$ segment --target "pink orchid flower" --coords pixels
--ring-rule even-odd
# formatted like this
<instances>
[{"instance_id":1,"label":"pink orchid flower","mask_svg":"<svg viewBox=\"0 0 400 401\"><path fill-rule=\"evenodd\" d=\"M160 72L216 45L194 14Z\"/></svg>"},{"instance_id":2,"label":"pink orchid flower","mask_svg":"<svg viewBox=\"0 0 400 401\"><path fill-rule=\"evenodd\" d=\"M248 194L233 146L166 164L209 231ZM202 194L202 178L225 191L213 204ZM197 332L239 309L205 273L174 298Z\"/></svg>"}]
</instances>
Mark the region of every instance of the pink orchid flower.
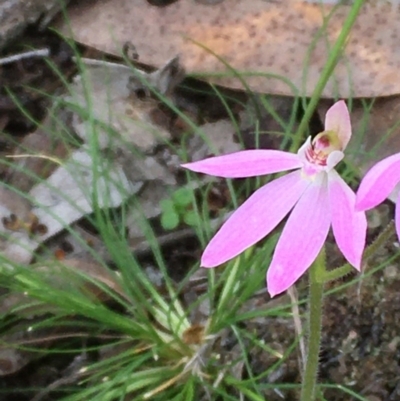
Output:
<instances>
[{"instance_id":1,"label":"pink orchid flower","mask_svg":"<svg viewBox=\"0 0 400 401\"><path fill-rule=\"evenodd\" d=\"M267 273L267 286L271 297L286 290L297 281L315 260L325 242L331 225L338 246L349 263L359 270L365 242L367 224L365 213L355 211L355 194L333 168L344 156L343 151L351 138L351 127L349 114L345 102L340 100L327 111L325 123L325 131L317 135L312 141L309 137L296 154L278 150L247 150L182 165L193 171L228 178L239 178L256 176L289 170L293 171L270 182L256 191L238 208L210 241L202 256L201 263L202 267L214 267L223 263L238 255L270 233L283 219L292 210L276 246L272 260Z\"/></svg>"},{"instance_id":2,"label":"pink orchid flower","mask_svg":"<svg viewBox=\"0 0 400 401\"><path fill-rule=\"evenodd\" d=\"M381 203L390 196L390 199L394 200L396 204L395 213L395 225L399 240L400 238L400 192L396 190L396 186L400 181L400 153L398 153L382 160L373 166L367 173L363 179L358 190L356 200L356 210L368 210L376 206Z\"/></svg>"}]
</instances>

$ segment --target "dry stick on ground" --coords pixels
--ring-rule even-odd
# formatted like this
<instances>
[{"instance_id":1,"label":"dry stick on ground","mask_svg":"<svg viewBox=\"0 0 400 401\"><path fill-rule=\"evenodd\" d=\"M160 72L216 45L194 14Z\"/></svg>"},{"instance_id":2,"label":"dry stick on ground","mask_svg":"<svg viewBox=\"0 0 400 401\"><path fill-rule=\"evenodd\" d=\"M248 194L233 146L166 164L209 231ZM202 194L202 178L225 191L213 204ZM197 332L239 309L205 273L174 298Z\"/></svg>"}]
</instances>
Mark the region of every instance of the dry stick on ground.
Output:
<instances>
[{"instance_id":1,"label":"dry stick on ground","mask_svg":"<svg viewBox=\"0 0 400 401\"><path fill-rule=\"evenodd\" d=\"M26 52L6 57L0 59L0 66L4 65L18 61L29 58L38 57L48 57L50 54L50 50L47 48L43 48L45 49L40 49Z\"/></svg>"}]
</instances>

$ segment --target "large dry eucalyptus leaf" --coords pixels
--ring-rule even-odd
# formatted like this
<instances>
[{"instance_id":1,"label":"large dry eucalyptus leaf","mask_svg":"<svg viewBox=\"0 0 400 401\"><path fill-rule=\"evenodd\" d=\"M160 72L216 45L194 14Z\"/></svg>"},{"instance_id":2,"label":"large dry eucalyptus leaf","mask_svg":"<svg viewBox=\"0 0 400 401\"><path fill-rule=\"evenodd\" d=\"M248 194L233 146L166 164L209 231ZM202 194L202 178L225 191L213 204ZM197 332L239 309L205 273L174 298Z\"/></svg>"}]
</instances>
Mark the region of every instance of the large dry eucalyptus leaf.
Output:
<instances>
[{"instance_id":1,"label":"large dry eucalyptus leaf","mask_svg":"<svg viewBox=\"0 0 400 401\"><path fill-rule=\"evenodd\" d=\"M350 5L314 4L296 0L267 1L263 0L226 0L216 5L207 5L191 0L180 0L166 7L156 7L143 0L106 0L88 4L78 3L70 9L68 23L60 22L57 26L66 35L72 34L77 41L112 54L121 55L124 42L132 42L135 46L141 62L160 67L171 55L180 54L183 66L190 73L218 73L231 74L230 77L208 77L209 81L230 87L243 89L243 83L226 67L225 62L238 71L246 71L259 74L246 77L246 83L253 91L278 94L291 95L296 91L285 80L290 80L301 94L310 96L313 92L332 46L337 38L350 11ZM371 2L363 6L354 26L342 58L335 70L323 93L323 97L373 97L400 93L400 23L400 6L383 2ZM280 75L285 79L267 78L266 74Z\"/></svg>"}]
</instances>

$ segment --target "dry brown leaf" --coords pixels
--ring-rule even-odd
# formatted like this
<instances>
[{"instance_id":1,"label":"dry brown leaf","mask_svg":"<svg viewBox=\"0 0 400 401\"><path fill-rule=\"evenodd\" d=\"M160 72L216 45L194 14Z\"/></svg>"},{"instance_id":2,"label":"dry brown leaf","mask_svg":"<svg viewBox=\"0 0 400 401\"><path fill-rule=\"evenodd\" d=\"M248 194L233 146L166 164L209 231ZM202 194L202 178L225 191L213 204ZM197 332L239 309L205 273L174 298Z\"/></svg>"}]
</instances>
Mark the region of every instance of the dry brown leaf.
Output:
<instances>
[{"instance_id":1,"label":"dry brown leaf","mask_svg":"<svg viewBox=\"0 0 400 401\"><path fill-rule=\"evenodd\" d=\"M180 80L182 76L178 58L174 58L156 71L149 74L118 64L86 60L84 75L77 76L70 88L71 96L65 97L67 101L84 110L91 115L91 118L74 113L73 120L73 126L77 134L87 143L93 141L93 125L96 121L96 136L100 149L109 148L123 150L133 145L142 152L149 152L159 143L165 143L171 136L167 126L168 120L158 108L158 101L152 98L149 85L162 94L167 94ZM88 100L88 89L91 93ZM131 157L133 152L129 152Z\"/></svg>"},{"instance_id":2,"label":"dry brown leaf","mask_svg":"<svg viewBox=\"0 0 400 401\"><path fill-rule=\"evenodd\" d=\"M67 36L72 32L77 41L112 54L121 55L124 43L128 41L134 44L141 62L159 67L173 55L180 54L183 66L190 73L227 73L227 68L213 53L217 54L237 70L281 75L291 80L301 94L310 96L326 62L330 48L339 34L351 6L341 5L335 9L332 5L312 4L295 0L270 1L260 0L230 0L214 5L206 5L190 0L181 0L165 7L155 7L142 0L106 0L89 4L80 1L70 10L68 23L60 23L56 26ZM323 97L373 97L400 93L400 23L400 6L380 2L364 5L353 28L345 53L323 93ZM293 89L281 79L254 76L245 78L250 89L258 92L293 95ZM208 80L229 87L243 89L242 82L235 77L213 78ZM315 41L324 20L333 10L333 15L328 24L326 32Z\"/></svg>"}]
</instances>

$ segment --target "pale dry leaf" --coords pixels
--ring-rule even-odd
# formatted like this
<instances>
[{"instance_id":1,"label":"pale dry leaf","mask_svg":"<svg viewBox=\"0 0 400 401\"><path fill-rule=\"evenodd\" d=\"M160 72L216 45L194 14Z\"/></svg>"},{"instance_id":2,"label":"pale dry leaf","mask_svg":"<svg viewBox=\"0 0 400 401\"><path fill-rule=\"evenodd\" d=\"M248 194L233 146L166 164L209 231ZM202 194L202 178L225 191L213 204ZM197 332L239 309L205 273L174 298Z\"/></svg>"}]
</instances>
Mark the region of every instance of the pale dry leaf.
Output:
<instances>
[{"instance_id":1,"label":"pale dry leaf","mask_svg":"<svg viewBox=\"0 0 400 401\"><path fill-rule=\"evenodd\" d=\"M33 187L29 194L33 206L30 212L44 229L41 233L33 233L28 230L8 230L3 223L2 230L8 236L3 244L2 256L11 261L25 264L30 262L34 252L41 243L63 230L63 229L94 210L95 204L100 208L114 208L119 206L130 196L138 191L143 184L129 182L119 165L111 163L97 161L95 166L92 156L88 150L82 148L73 152L63 165L58 167L48 179ZM0 204L0 217L9 215L9 210Z\"/></svg>"},{"instance_id":2,"label":"pale dry leaf","mask_svg":"<svg viewBox=\"0 0 400 401\"><path fill-rule=\"evenodd\" d=\"M119 64L95 62L93 66L89 60L84 67L84 72L76 77L70 88L71 95L65 98L68 102L82 109L83 113L75 113L73 119L73 127L78 135L87 143L98 142L99 149L124 149L133 145L142 152L150 152L158 143L164 143L171 138L171 134L163 123L158 106L158 101L152 98L149 86L163 94L167 94L182 78L180 71L178 58L174 58L157 71L149 74Z\"/></svg>"},{"instance_id":3,"label":"pale dry leaf","mask_svg":"<svg viewBox=\"0 0 400 401\"><path fill-rule=\"evenodd\" d=\"M143 156L136 153L131 153L127 148L126 151L119 151L114 160L120 165L126 176L131 182L135 183L155 181L170 185L176 185L176 180L174 174L154 156Z\"/></svg>"},{"instance_id":4,"label":"pale dry leaf","mask_svg":"<svg viewBox=\"0 0 400 401\"><path fill-rule=\"evenodd\" d=\"M234 139L236 129L231 120L218 120L217 122L207 123L199 127L199 132L191 136L188 142L187 151L191 161L197 161L205 158L213 154L215 155L231 153L241 150L241 145Z\"/></svg>"},{"instance_id":5,"label":"pale dry leaf","mask_svg":"<svg viewBox=\"0 0 400 401\"><path fill-rule=\"evenodd\" d=\"M133 184L128 181L119 165L105 162L102 166L100 161L93 161L92 156L88 150L82 148L72 153L71 157L50 176L46 181L35 186L30 193L36 205L33 210L39 221L47 227L47 232L40 238L44 240L54 235L83 216L92 212L96 201L98 208L114 208L119 206L130 196L140 190L141 184Z\"/></svg>"},{"instance_id":6,"label":"pale dry leaf","mask_svg":"<svg viewBox=\"0 0 400 401\"><path fill-rule=\"evenodd\" d=\"M232 76L208 77L209 81L233 88L243 89L243 84L213 53L220 57L238 71L246 71L260 74L245 78L248 87L256 92L293 95L296 90L284 80L289 79L301 94L309 96L313 93L332 46L339 34L350 9L348 5L334 6L295 0L267 1L263 0L231 0L212 5L206 5L190 0L181 0L165 7L156 7L143 0L105 0L89 4L77 3L70 10L68 23L61 22L56 26L67 36L72 32L74 38L79 42L115 55L121 55L123 44L128 41L134 44L141 62L159 67L172 55L180 53L182 64L188 73L224 73ZM363 6L351 33L344 53L323 93L323 97L373 97L400 93L400 23L400 5L383 2L371 2ZM285 78L268 77L264 74L275 74ZM325 21L327 29L321 29Z\"/></svg>"},{"instance_id":7,"label":"pale dry leaf","mask_svg":"<svg viewBox=\"0 0 400 401\"><path fill-rule=\"evenodd\" d=\"M137 204L136 204L129 208L127 222L126 224L129 231L129 239L143 240L145 237L145 232L147 228L147 225L142 223L149 219L155 218L161 214L160 202L164 199L168 199L174 188L159 182L153 181L146 184L141 192L137 196Z\"/></svg>"}]
</instances>

